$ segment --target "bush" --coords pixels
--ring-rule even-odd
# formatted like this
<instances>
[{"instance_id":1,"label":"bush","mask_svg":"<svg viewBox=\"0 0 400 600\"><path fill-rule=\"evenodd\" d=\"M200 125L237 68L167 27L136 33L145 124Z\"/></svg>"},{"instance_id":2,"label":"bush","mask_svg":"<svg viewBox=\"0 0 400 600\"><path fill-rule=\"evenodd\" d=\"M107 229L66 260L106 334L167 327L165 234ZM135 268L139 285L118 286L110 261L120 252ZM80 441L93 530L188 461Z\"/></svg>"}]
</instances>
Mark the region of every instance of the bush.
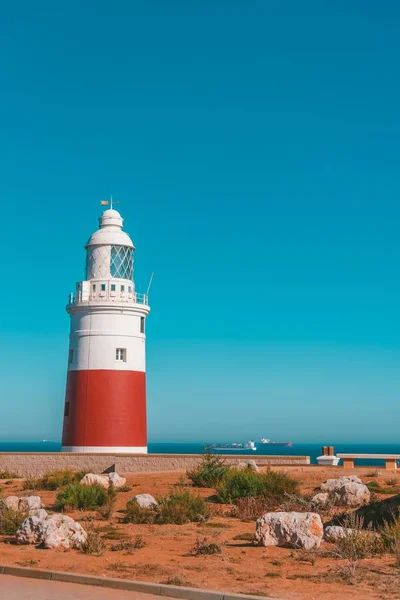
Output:
<instances>
[{"instance_id":1,"label":"bush","mask_svg":"<svg viewBox=\"0 0 400 600\"><path fill-rule=\"evenodd\" d=\"M15 479L18 477L17 475L11 472L7 471L3 472L0 472L0 480Z\"/></svg>"},{"instance_id":2,"label":"bush","mask_svg":"<svg viewBox=\"0 0 400 600\"><path fill-rule=\"evenodd\" d=\"M135 549L140 549L145 548L146 544L141 535L137 535L130 541L121 541L118 543L111 546L111 551L131 551Z\"/></svg>"},{"instance_id":3,"label":"bush","mask_svg":"<svg viewBox=\"0 0 400 600\"><path fill-rule=\"evenodd\" d=\"M164 524L182 524L190 522L202 522L208 519L210 515L209 509L204 500L199 496L191 494L189 491L181 491L160 499L156 512L156 522Z\"/></svg>"},{"instance_id":4,"label":"bush","mask_svg":"<svg viewBox=\"0 0 400 600\"><path fill-rule=\"evenodd\" d=\"M87 529L87 538L81 548L81 553L101 556L104 552L105 548L105 544L98 530L92 526Z\"/></svg>"},{"instance_id":5,"label":"bush","mask_svg":"<svg viewBox=\"0 0 400 600\"><path fill-rule=\"evenodd\" d=\"M12 510L0 501L0 534L7 535L15 535L18 528L28 515L26 512Z\"/></svg>"},{"instance_id":6,"label":"bush","mask_svg":"<svg viewBox=\"0 0 400 600\"><path fill-rule=\"evenodd\" d=\"M110 485L106 492L106 500L103 506L99 510L99 515L101 519L107 520L111 517L115 507L116 499L116 491L113 485Z\"/></svg>"},{"instance_id":7,"label":"bush","mask_svg":"<svg viewBox=\"0 0 400 600\"><path fill-rule=\"evenodd\" d=\"M126 523L145 524L151 524L155 522L156 515L156 511L151 508L143 508L132 498L127 504L123 521Z\"/></svg>"},{"instance_id":8,"label":"bush","mask_svg":"<svg viewBox=\"0 0 400 600\"><path fill-rule=\"evenodd\" d=\"M207 537L196 540L195 545L192 549L191 553L196 556L201 555L206 555L221 554L222 550L221 545L215 542L209 542Z\"/></svg>"},{"instance_id":9,"label":"bush","mask_svg":"<svg viewBox=\"0 0 400 600\"><path fill-rule=\"evenodd\" d=\"M85 474L85 472L75 472L68 470L60 470L45 474L43 477L35 479L28 479L24 481L23 489L44 490L57 490L68 485L79 483Z\"/></svg>"},{"instance_id":10,"label":"bush","mask_svg":"<svg viewBox=\"0 0 400 600\"><path fill-rule=\"evenodd\" d=\"M59 492L56 498L56 507L60 510L76 509L83 510L95 510L103 506L107 500L107 490L97 485L89 485L71 484Z\"/></svg>"},{"instance_id":11,"label":"bush","mask_svg":"<svg viewBox=\"0 0 400 600\"><path fill-rule=\"evenodd\" d=\"M257 473L248 469L242 470L230 469L224 476L217 489L218 500L223 503L235 503L241 498L251 497L255 498L263 496L266 502L273 504L278 504L284 500L285 493L294 494L298 492L298 482L287 474L283 472L275 471L269 471L265 473Z\"/></svg>"},{"instance_id":12,"label":"bush","mask_svg":"<svg viewBox=\"0 0 400 600\"><path fill-rule=\"evenodd\" d=\"M400 566L400 521L399 517L393 516L392 522L385 522L385 524L380 531L386 551L387 551L394 555L396 559L396 566Z\"/></svg>"},{"instance_id":13,"label":"bush","mask_svg":"<svg viewBox=\"0 0 400 600\"><path fill-rule=\"evenodd\" d=\"M192 470L188 470L187 473L188 478L192 481L193 486L198 487L203 487L212 488L219 484L229 469L225 462L225 460L214 454L206 446L204 449L204 454L201 462L197 467Z\"/></svg>"},{"instance_id":14,"label":"bush","mask_svg":"<svg viewBox=\"0 0 400 600\"><path fill-rule=\"evenodd\" d=\"M250 521L255 520L260 517L266 512L275 507L271 505L270 498L263 496L254 497L250 496L243 498L236 499L235 505L230 513L232 517L237 518L243 521Z\"/></svg>"}]
</instances>

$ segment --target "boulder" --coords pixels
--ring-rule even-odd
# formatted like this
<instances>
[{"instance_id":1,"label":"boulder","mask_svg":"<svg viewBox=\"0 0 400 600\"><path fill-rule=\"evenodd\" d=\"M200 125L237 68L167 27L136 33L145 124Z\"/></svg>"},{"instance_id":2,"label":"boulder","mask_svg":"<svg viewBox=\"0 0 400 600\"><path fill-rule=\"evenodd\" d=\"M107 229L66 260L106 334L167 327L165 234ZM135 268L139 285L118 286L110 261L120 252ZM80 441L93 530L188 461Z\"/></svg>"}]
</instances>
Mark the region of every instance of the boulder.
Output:
<instances>
[{"instance_id":1,"label":"boulder","mask_svg":"<svg viewBox=\"0 0 400 600\"><path fill-rule=\"evenodd\" d=\"M306 550L310 550L319 548L323 537L323 525L319 514L315 513L281 512L275 513L266 513L256 521L256 529L255 536L257 541L264 546L279 546L293 548L301 548Z\"/></svg>"},{"instance_id":2,"label":"boulder","mask_svg":"<svg viewBox=\"0 0 400 600\"><path fill-rule=\"evenodd\" d=\"M250 460L248 461L247 462L247 468L255 472L260 472L260 470L258 466L257 465L255 460Z\"/></svg>"},{"instance_id":3,"label":"boulder","mask_svg":"<svg viewBox=\"0 0 400 600\"><path fill-rule=\"evenodd\" d=\"M324 540L331 543L335 543L339 539L344 537L352 533L353 531L352 529L339 526L326 526L324 533Z\"/></svg>"},{"instance_id":4,"label":"boulder","mask_svg":"<svg viewBox=\"0 0 400 600\"><path fill-rule=\"evenodd\" d=\"M28 496L20 498L19 497L18 511L25 512L29 513L36 510L41 509L43 505L40 496Z\"/></svg>"},{"instance_id":5,"label":"boulder","mask_svg":"<svg viewBox=\"0 0 400 600\"><path fill-rule=\"evenodd\" d=\"M139 494L134 497L130 500L136 502L141 508L145 508L154 509L158 506L158 503L152 495L145 493L143 494Z\"/></svg>"},{"instance_id":6,"label":"boulder","mask_svg":"<svg viewBox=\"0 0 400 600\"><path fill-rule=\"evenodd\" d=\"M16 538L18 544L38 544L42 545L46 548L51 548L62 547L66 549L73 548L80 548L87 538L87 534L81 525L68 516L60 514L56 514L51 516L46 516L46 518L40 518L36 516L29 517L22 522L17 531Z\"/></svg>"},{"instance_id":7,"label":"boulder","mask_svg":"<svg viewBox=\"0 0 400 600\"><path fill-rule=\"evenodd\" d=\"M48 514L46 510L42 509L38 509L36 510L30 511L29 516L35 516L42 520L46 519L48 516Z\"/></svg>"},{"instance_id":8,"label":"boulder","mask_svg":"<svg viewBox=\"0 0 400 600\"><path fill-rule=\"evenodd\" d=\"M81 479L80 484L83 485L97 485L103 487L107 489L109 486L109 479L108 475L99 475L91 473L88 473Z\"/></svg>"},{"instance_id":9,"label":"boulder","mask_svg":"<svg viewBox=\"0 0 400 600\"><path fill-rule=\"evenodd\" d=\"M344 506L358 506L369 503L370 499L370 492L368 489L357 476L346 476L336 479L330 479L321 485L321 490L330 494L333 495L337 503Z\"/></svg>"},{"instance_id":10,"label":"boulder","mask_svg":"<svg viewBox=\"0 0 400 600\"><path fill-rule=\"evenodd\" d=\"M1 500L2 504L7 508L14 511L18 511L19 503L20 498L16 496L9 496Z\"/></svg>"},{"instance_id":11,"label":"boulder","mask_svg":"<svg viewBox=\"0 0 400 600\"><path fill-rule=\"evenodd\" d=\"M318 493L312 497L311 502L318 506L323 506L327 504L330 499L330 494L327 492L320 492L322 493Z\"/></svg>"},{"instance_id":12,"label":"boulder","mask_svg":"<svg viewBox=\"0 0 400 600\"><path fill-rule=\"evenodd\" d=\"M109 480L109 484L113 484L114 488L118 489L122 487L126 484L126 479L120 476L116 472L112 472L111 474L110 472L108 476Z\"/></svg>"}]
</instances>

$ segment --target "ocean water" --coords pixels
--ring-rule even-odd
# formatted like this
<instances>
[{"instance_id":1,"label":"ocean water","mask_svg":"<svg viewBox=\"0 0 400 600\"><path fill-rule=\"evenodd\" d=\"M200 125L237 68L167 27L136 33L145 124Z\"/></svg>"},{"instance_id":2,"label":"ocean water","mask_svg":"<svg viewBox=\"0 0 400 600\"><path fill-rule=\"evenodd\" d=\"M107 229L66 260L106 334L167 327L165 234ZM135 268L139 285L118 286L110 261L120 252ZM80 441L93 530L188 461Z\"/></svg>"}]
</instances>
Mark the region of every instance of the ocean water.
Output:
<instances>
[{"instance_id":1,"label":"ocean water","mask_svg":"<svg viewBox=\"0 0 400 600\"><path fill-rule=\"evenodd\" d=\"M316 463L317 456L321 455L321 448L322 444L313 444L293 443L293 447L286 447L270 445L262 445L256 442L257 450L254 452L247 450L240 452L220 452L220 454L239 456L245 454L254 456L277 455L285 456L296 455L303 455L310 456L312 463ZM369 444L357 443L359 444L332 443L336 453L394 454L400 454L400 444ZM179 442L154 443L150 442L148 445L148 450L150 454L201 454L203 450L204 445L210 442L184 443ZM19 443L15 442L0 442L0 452L57 452L61 451L61 444L56 442L23 442ZM377 466L384 466L384 461L368 459L369 460L358 460L357 464L365 464Z\"/></svg>"}]
</instances>

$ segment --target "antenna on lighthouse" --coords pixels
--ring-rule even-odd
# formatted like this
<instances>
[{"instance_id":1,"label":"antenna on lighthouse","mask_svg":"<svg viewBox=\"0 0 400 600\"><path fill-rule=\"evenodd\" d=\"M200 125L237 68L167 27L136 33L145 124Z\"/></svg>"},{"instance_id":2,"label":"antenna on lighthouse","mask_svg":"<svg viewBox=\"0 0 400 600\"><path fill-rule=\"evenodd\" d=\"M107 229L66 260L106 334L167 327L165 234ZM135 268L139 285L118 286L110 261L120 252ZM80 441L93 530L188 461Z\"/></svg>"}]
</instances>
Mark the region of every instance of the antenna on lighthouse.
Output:
<instances>
[{"instance_id":1,"label":"antenna on lighthouse","mask_svg":"<svg viewBox=\"0 0 400 600\"><path fill-rule=\"evenodd\" d=\"M152 283L154 275L154 272L152 272L149 282L146 294L148 297L149 293Z\"/></svg>"}]
</instances>

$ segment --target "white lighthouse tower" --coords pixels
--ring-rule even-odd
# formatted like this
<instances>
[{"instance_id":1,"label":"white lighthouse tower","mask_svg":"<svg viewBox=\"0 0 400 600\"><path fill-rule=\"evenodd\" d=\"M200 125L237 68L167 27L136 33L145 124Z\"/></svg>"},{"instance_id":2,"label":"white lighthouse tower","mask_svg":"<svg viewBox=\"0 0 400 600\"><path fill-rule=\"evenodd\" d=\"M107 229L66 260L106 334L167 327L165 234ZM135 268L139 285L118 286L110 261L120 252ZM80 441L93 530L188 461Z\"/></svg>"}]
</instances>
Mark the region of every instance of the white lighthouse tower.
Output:
<instances>
[{"instance_id":1,"label":"white lighthouse tower","mask_svg":"<svg viewBox=\"0 0 400 600\"><path fill-rule=\"evenodd\" d=\"M122 229L123 221L119 213L111 208L103 212L99 220L100 227L90 238L86 246L86 279L77 283L75 296L71 295L67 310L71 318L70 337L62 446L63 451L87 452L147 453L145 359L145 319L150 311L147 295L136 293L133 278L133 254L135 249L131 239Z\"/></svg>"}]
</instances>

